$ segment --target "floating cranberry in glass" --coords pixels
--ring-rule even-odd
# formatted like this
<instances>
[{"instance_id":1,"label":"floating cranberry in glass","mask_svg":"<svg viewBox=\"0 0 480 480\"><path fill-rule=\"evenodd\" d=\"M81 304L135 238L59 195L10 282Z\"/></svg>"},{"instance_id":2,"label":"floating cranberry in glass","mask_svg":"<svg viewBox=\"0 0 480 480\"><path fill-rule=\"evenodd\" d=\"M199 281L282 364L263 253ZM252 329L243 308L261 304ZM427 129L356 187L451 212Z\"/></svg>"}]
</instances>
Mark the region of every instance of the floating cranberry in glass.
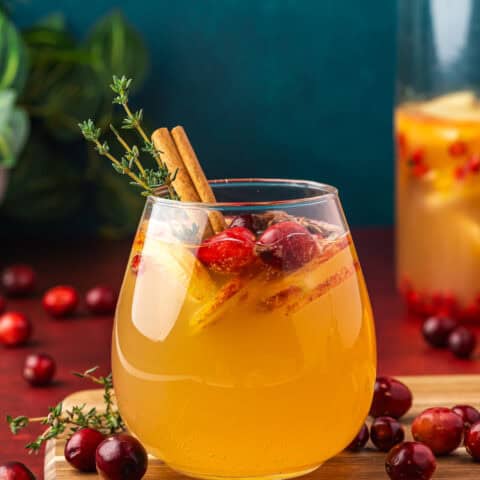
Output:
<instances>
[{"instance_id":1,"label":"floating cranberry in glass","mask_svg":"<svg viewBox=\"0 0 480 480\"><path fill-rule=\"evenodd\" d=\"M6 309L7 303L5 299L1 294L0 297L0 314L4 312Z\"/></svg>"},{"instance_id":2,"label":"floating cranberry in glass","mask_svg":"<svg viewBox=\"0 0 480 480\"><path fill-rule=\"evenodd\" d=\"M370 416L374 417L389 416L397 419L403 416L410 408L412 404L412 393L406 385L392 377L377 377L374 388L374 395L370 411Z\"/></svg>"},{"instance_id":3,"label":"floating cranberry in glass","mask_svg":"<svg viewBox=\"0 0 480 480\"><path fill-rule=\"evenodd\" d=\"M107 286L101 285L92 288L86 293L85 302L88 308L92 313L101 315L106 314L110 314L114 313L117 299L117 295L115 291L111 288Z\"/></svg>"},{"instance_id":4,"label":"floating cranberry in glass","mask_svg":"<svg viewBox=\"0 0 480 480\"><path fill-rule=\"evenodd\" d=\"M24 365L23 374L25 380L33 386L45 386L51 383L56 371L56 364L54 360L50 355L43 353L36 354L31 354L26 357Z\"/></svg>"},{"instance_id":5,"label":"floating cranberry in glass","mask_svg":"<svg viewBox=\"0 0 480 480\"><path fill-rule=\"evenodd\" d=\"M423 323L422 331L425 341L433 347L438 348L443 348L447 347L449 335L458 325L456 321L448 317L438 316L430 317Z\"/></svg>"},{"instance_id":6,"label":"floating cranberry in glass","mask_svg":"<svg viewBox=\"0 0 480 480\"><path fill-rule=\"evenodd\" d=\"M76 469L83 472L96 472L96 460L95 456L98 445L105 439L105 435L97 430L90 428L82 428L73 434L67 442L66 441L64 452L65 459Z\"/></svg>"},{"instance_id":7,"label":"floating cranberry in glass","mask_svg":"<svg viewBox=\"0 0 480 480\"><path fill-rule=\"evenodd\" d=\"M393 447L388 454L386 459L385 466L386 471L391 480L430 480L436 469L436 459L429 447L419 442L403 442Z\"/></svg>"},{"instance_id":8,"label":"floating cranberry in glass","mask_svg":"<svg viewBox=\"0 0 480 480\"><path fill-rule=\"evenodd\" d=\"M16 296L28 295L34 291L36 280L36 273L29 265L21 264L15 264L17 265L12 265L4 269L1 276L1 283L7 295Z\"/></svg>"},{"instance_id":9,"label":"floating cranberry in glass","mask_svg":"<svg viewBox=\"0 0 480 480\"><path fill-rule=\"evenodd\" d=\"M416 417L412 425L412 434L414 439L427 445L435 455L446 455L450 453L460 446L462 440L464 428L464 423L462 417L453 412L451 409L443 407L434 407L426 410Z\"/></svg>"},{"instance_id":10,"label":"floating cranberry in glass","mask_svg":"<svg viewBox=\"0 0 480 480\"><path fill-rule=\"evenodd\" d=\"M470 405L457 405L452 408L452 411L461 417L463 421L466 428L468 428L472 425L480 420L480 412L474 407Z\"/></svg>"},{"instance_id":11,"label":"floating cranberry in glass","mask_svg":"<svg viewBox=\"0 0 480 480\"><path fill-rule=\"evenodd\" d=\"M57 286L48 290L44 295L42 301L43 306L46 312L55 317L63 317L72 314L77 307L79 299L77 291L72 286Z\"/></svg>"},{"instance_id":12,"label":"floating cranberry in glass","mask_svg":"<svg viewBox=\"0 0 480 480\"><path fill-rule=\"evenodd\" d=\"M449 348L453 354L459 358L465 359L470 358L476 346L476 338L474 333L470 330L462 326L459 326L449 334L448 343Z\"/></svg>"},{"instance_id":13,"label":"floating cranberry in glass","mask_svg":"<svg viewBox=\"0 0 480 480\"><path fill-rule=\"evenodd\" d=\"M98 445L96 452L96 465L98 473L104 478L110 480L140 480L146 472L148 463L148 458L146 450L136 438L126 434L116 434L107 438Z\"/></svg>"},{"instance_id":14,"label":"floating cranberry in glass","mask_svg":"<svg viewBox=\"0 0 480 480\"><path fill-rule=\"evenodd\" d=\"M471 455L474 460L480 462L480 421L472 425L465 433L465 437L464 442L467 452Z\"/></svg>"},{"instance_id":15,"label":"floating cranberry in glass","mask_svg":"<svg viewBox=\"0 0 480 480\"><path fill-rule=\"evenodd\" d=\"M405 437L404 427L395 419L391 417L378 417L373 422L370 429L370 437L372 442L377 448L379 450L383 452L387 452L395 445L402 442Z\"/></svg>"},{"instance_id":16,"label":"floating cranberry in glass","mask_svg":"<svg viewBox=\"0 0 480 480\"><path fill-rule=\"evenodd\" d=\"M32 332L32 328L30 320L23 313L12 311L0 315L0 343L8 347L16 347L25 344L30 337Z\"/></svg>"},{"instance_id":17,"label":"floating cranberry in glass","mask_svg":"<svg viewBox=\"0 0 480 480\"><path fill-rule=\"evenodd\" d=\"M200 246L197 254L200 261L210 269L219 273L232 273L241 271L243 268L251 264L255 259L254 247L255 245L255 235L248 229L244 227L234 227L223 231L205 240Z\"/></svg>"},{"instance_id":18,"label":"floating cranberry in glass","mask_svg":"<svg viewBox=\"0 0 480 480\"><path fill-rule=\"evenodd\" d=\"M12 461L0 464L0 480L35 480L35 476L33 474L23 463L15 461Z\"/></svg>"},{"instance_id":19,"label":"floating cranberry in glass","mask_svg":"<svg viewBox=\"0 0 480 480\"><path fill-rule=\"evenodd\" d=\"M369 431L367 425L364 423L358 433L348 446L347 445L346 450L353 452L356 452L360 450L365 446L369 439Z\"/></svg>"},{"instance_id":20,"label":"floating cranberry in glass","mask_svg":"<svg viewBox=\"0 0 480 480\"><path fill-rule=\"evenodd\" d=\"M318 252L318 247L315 239L305 227L293 221L285 221L269 226L258 239L256 245L256 249L257 253L264 262L277 269L288 271L294 270L299 268L313 259Z\"/></svg>"}]
</instances>

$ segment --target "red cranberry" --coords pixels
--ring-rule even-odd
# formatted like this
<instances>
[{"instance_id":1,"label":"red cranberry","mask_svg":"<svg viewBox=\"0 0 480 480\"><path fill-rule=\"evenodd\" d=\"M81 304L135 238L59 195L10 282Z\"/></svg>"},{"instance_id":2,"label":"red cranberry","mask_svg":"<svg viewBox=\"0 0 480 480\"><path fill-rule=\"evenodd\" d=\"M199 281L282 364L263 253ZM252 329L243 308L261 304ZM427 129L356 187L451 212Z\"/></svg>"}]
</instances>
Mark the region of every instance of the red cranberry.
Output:
<instances>
[{"instance_id":1,"label":"red cranberry","mask_svg":"<svg viewBox=\"0 0 480 480\"><path fill-rule=\"evenodd\" d=\"M254 223L253 218L251 214L243 214L237 216L233 218L231 224L230 223L230 228L236 227L240 227L249 229L250 231L254 231Z\"/></svg>"},{"instance_id":2,"label":"red cranberry","mask_svg":"<svg viewBox=\"0 0 480 480\"><path fill-rule=\"evenodd\" d=\"M318 247L314 238L304 226L292 221L284 221L273 225L266 229L259 238L256 245L257 252L263 261L275 268L287 271L294 270L299 268L313 259L318 252Z\"/></svg>"},{"instance_id":3,"label":"red cranberry","mask_svg":"<svg viewBox=\"0 0 480 480\"><path fill-rule=\"evenodd\" d=\"M371 417L389 416L397 419L403 416L410 408L412 404L412 393L406 385L392 377L377 377L374 387L374 395L370 411Z\"/></svg>"},{"instance_id":4,"label":"red cranberry","mask_svg":"<svg viewBox=\"0 0 480 480\"><path fill-rule=\"evenodd\" d=\"M0 465L0 480L35 480L35 477L31 471L22 463L15 461L10 461Z\"/></svg>"},{"instance_id":5,"label":"red cranberry","mask_svg":"<svg viewBox=\"0 0 480 480\"><path fill-rule=\"evenodd\" d=\"M448 340L448 344L449 348L456 357L463 358L470 358L476 346L476 338L473 332L463 326L459 326L450 333Z\"/></svg>"},{"instance_id":6,"label":"red cranberry","mask_svg":"<svg viewBox=\"0 0 480 480\"><path fill-rule=\"evenodd\" d=\"M480 421L472 425L465 433L465 439L464 441L467 452L472 456L475 461L480 461Z\"/></svg>"},{"instance_id":7,"label":"red cranberry","mask_svg":"<svg viewBox=\"0 0 480 480\"><path fill-rule=\"evenodd\" d=\"M133 274L136 275L140 273L144 270L145 266L142 255L138 254L131 259L130 267Z\"/></svg>"},{"instance_id":8,"label":"red cranberry","mask_svg":"<svg viewBox=\"0 0 480 480\"><path fill-rule=\"evenodd\" d=\"M454 320L448 317L438 317L434 316L427 319L424 323L422 329L423 336L427 343L434 347L439 348L447 347L448 343L448 338L450 334L458 325Z\"/></svg>"},{"instance_id":9,"label":"red cranberry","mask_svg":"<svg viewBox=\"0 0 480 480\"><path fill-rule=\"evenodd\" d=\"M3 313L6 309L7 302L6 301L4 297L0 295L0 314Z\"/></svg>"},{"instance_id":10,"label":"red cranberry","mask_svg":"<svg viewBox=\"0 0 480 480\"><path fill-rule=\"evenodd\" d=\"M99 285L89 290L86 294L85 301L88 308L92 313L97 314L110 314L114 312L117 300L117 296L113 289L107 286Z\"/></svg>"},{"instance_id":11,"label":"red cranberry","mask_svg":"<svg viewBox=\"0 0 480 480\"><path fill-rule=\"evenodd\" d=\"M36 275L34 271L30 266L22 264L18 264L5 268L1 277L1 282L6 293L13 296L20 295L26 295L32 293L34 289L36 281Z\"/></svg>"},{"instance_id":12,"label":"red cranberry","mask_svg":"<svg viewBox=\"0 0 480 480\"><path fill-rule=\"evenodd\" d=\"M97 430L90 428L82 428L73 434L67 442L65 446L64 453L65 458L75 469L85 472L96 472L96 464L95 455L97 447L105 438L103 434Z\"/></svg>"},{"instance_id":13,"label":"red cranberry","mask_svg":"<svg viewBox=\"0 0 480 480\"><path fill-rule=\"evenodd\" d=\"M449 145L449 146L448 150L450 155L453 156L462 156L466 154L468 149L468 146L464 141L458 140Z\"/></svg>"},{"instance_id":14,"label":"red cranberry","mask_svg":"<svg viewBox=\"0 0 480 480\"><path fill-rule=\"evenodd\" d=\"M13 347L25 344L30 337L32 332L31 322L23 313L11 311L0 315L0 343L8 347Z\"/></svg>"},{"instance_id":15,"label":"red cranberry","mask_svg":"<svg viewBox=\"0 0 480 480\"><path fill-rule=\"evenodd\" d=\"M111 480L125 480L128 473L128 480L140 480L144 475L147 469L148 461L147 452L138 440L131 436L126 434L117 434L107 438L97 447L96 454L96 464L97 470L102 477Z\"/></svg>"},{"instance_id":16,"label":"red cranberry","mask_svg":"<svg viewBox=\"0 0 480 480\"><path fill-rule=\"evenodd\" d=\"M412 434L415 440L426 444L432 451L436 455L446 455L452 452L461 444L464 428L462 417L461 417L448 408L440 407L434 407L426 410L416 417L412 425Z\"/></svg>"},{"instance_id":17,"label":"red cranberry","mask_svg":"<svg viewBox=\"0 0 480 480\"><path fill-rule=\"evenodd\" d=\"M198 258L209 268L219 273L236 273L253 262L255 258L254 248L255 242L255 236L249 229L242 227L234 227L223 231L209 238L202 243L198 250Z\"/></svg>"},{"instance_id":18,"label":"red cranberry","mask_svg":"<svg viewBox=\"0 0 480 480\"><path fill-rule=\"evenodd\" d=\"M477 409L472 406L468 405L457 405L452 408L452 411L461 417L463 421L466 428L468 428L472 425L480 420L480 413Z\"/></svg>"},{"instance_id":19,"label":"red cranberry","mask_svg":"<svg viewBox=\"0 0 480 480\"><path fill-rule=\"evenodd\" d=\"M405 437L405 432L401 424L395 419L391 417L378 417L373 422L370 429L370 437L373 444L382 452L387 452L395 445L402 442Z\"/></svg>"},{"instance_id":20,"label":"red cranberry","mask_svg":"<svg viewBox=\"0 0 480 480\"><path fill-rule=\"evenodd\" d=\"M23 371L23 375L26 381L30 383L33 386L44 386L50 384L56 371L56 364L53 358L47 354L40 353L38 354L31 354L26 357Z\"/></svg>"},{"instance_id":21,"label":"red cranberry","mask_svg":"<svg viewBox=\"0 0 480 480\"><path fill-rule=\"evenodd\" d=\"M368 441L369 437L369 431L367 425L364 423L358 433L348 446L347 445L346 450L353 452L356 452L360 450L365 446Z\"/></svg>"},{"instance_id":22,"label":"red cranberry","mask_svg":"<svg viewBox=\"0 0 480 480\"><path fill-rule=\"evenodd\" d=\"M386 471L391 480L430 480L436 469L436 460L432 452L428 446L418 442L404 442L393 447L387 456L385 464Z\"/></svg>"},{"instance_id":23,"label":"red cranberry","mask_svg":"<svg viewBox=\"0 0 480 480\"><path fill-rule=\"evenodd\" d=\"M72 286L57 286L50 289L44 294L42 302L44 308L46 312L55 317L62 317L73 313L77 307L79 299L77 291Z\"/></svg>"}]
</instances>

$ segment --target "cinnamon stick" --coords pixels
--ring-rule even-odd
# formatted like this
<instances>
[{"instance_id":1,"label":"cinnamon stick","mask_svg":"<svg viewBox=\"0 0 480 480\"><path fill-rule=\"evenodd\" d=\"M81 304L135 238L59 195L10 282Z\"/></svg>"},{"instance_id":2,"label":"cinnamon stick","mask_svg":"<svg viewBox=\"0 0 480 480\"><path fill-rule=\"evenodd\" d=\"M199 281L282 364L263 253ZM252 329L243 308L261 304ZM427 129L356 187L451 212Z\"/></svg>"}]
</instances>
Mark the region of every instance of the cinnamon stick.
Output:
<instances>
[{"instance_id":1,"label":"cinnamon stick","mask_svg":"<svg viewBox=\"0 0 480 480\"><path fill-rule=\"evenodd\" d=\"M156 129L152 136L152 141L156 149L161 152L160 154L167 167L172 173L178 171L173 184L182 201L214 203L216 199L195 153L191 145L183 127L175 127L171 134L167 128ZM225 228L225 223L222 213L213 210L209 212L209 222L213 232L217 233L221 231Z\"/></svg>"},{"instance_id":2,"label":"cinnamon stick","mask_svg":"<svg viewBox=\"0 0 480 480\"><path fill-rule=\"evenodd\" d=\"M215 203L216 199L209 183L204 173L199 161L186 133L182 126L177 126L170 131L174 141L185 166L199 196L201 201L207 203ZM215 232L222 231L226 226L223 216L219 211L210 211L209 218L212 227Z\"/></svg>"},{"instance_id":3,"label":"cinnamon stick","mask_svg":"<svg viewBox=\"0 0 480 480\"><path fill-rule=\"evenodd\" d=\"M171 135L167 128L159 128L152 134L152 140L156 149L161 152L160 154L167 167L172 174L177 171L176 177L173 183L174 188L184 201L195 202L200 202L201 200L194 185L182 158L179 153Z\"/></svg>"}]
</instances>

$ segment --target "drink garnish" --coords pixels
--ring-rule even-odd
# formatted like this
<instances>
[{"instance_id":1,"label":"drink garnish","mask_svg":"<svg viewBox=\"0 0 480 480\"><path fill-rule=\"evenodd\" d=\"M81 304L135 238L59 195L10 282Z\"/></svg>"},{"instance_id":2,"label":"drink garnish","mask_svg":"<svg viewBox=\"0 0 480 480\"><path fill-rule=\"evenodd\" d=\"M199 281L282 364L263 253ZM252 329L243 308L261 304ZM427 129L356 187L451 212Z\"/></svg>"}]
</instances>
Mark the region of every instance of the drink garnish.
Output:
<instances>
[{"instance_id":1,"label":"drink garnish","mask_svg":"<svg viewBox=\"0 0 480 480\"><path fill-rule=\"evenodd\" d=\"M62 436L70 436L80 429L86 427L95 429L105 434L110 434L125 430L125 426L113 399L114 395L111 373L105 377L92 375L99 367L94 367L82 373L74 372L75 376L90 380L97 384L102 385L104 389L103 397L105 406L104 411L99 411L95 408L90 408L85 404L71 407L69 410L65 409L62 403L50 408L46 416L31 418L24 416L13 417L8 414L6 418L11 431L14 435L32 423L39 423L49 428L34 440L26 445L26 449L33 453L37 453L45 441Z\"/></svg>"}]
</instances>

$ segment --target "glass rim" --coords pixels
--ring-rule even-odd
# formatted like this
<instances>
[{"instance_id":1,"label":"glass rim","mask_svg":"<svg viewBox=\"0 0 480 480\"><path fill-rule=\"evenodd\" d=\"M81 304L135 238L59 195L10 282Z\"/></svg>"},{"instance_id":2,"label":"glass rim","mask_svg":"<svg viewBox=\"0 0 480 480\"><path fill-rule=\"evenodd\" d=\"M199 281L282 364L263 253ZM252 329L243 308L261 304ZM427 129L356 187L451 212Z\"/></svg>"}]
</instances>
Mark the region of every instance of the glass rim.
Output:
<instances>
[{"instance_id":1,"label":"glass rim","mask_svg":"<svg viewBox=\"0 0 480 480\"><path fill-rule=\"evenodd\" d=\"M232 208L245 207L274 207L284 205L305 205L305 203L317 203L324 200L334 199L338 198L338 189L331 185L310 180L298 179L289 179L254 177L249 178L231 178L208 180L208 182L211 186L220 185L226 185L251 184L256 183L281 187L293 186L310 188L319 192L317 195L305 196L301 196L291 199L267 201L247 201L225 202L196 202L172 200L161 196L167 193L167 187L163 186L158 191L159 195L148 195L147 198L155 203L163 204L171 206L176 205L185 207L208 208L228 207Z\"/></svg>"}]
</instances>

